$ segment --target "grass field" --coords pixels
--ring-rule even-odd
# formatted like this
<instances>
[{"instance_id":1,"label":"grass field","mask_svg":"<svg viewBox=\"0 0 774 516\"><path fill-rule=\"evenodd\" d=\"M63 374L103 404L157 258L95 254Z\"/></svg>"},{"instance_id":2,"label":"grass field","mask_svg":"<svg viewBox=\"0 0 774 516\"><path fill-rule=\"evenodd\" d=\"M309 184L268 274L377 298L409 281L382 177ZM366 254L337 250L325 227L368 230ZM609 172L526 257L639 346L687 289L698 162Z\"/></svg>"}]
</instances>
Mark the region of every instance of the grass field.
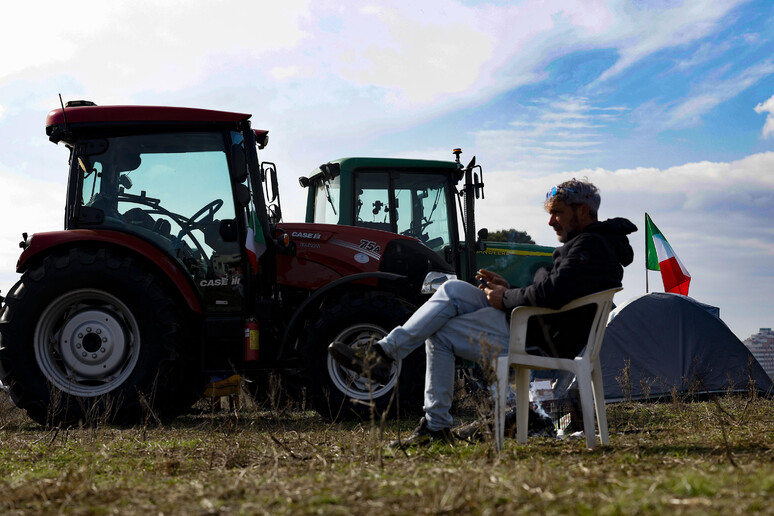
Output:
<instances>
[{"instance_id":1,"label":"grass field","mask_svg":"<svg viewBox=\"0 0 774 516\"><path fill-rule=\"evenodd\" d=\"M585 440L535 437L524 447L508 439L502 454L495 453L490 442L394 452L385 446L400 430L404 437L416 421L388 422L382 429L367 422L330 424L312 412L262 409L247 402L239 412L207 413L183 417L164 427L151 424L125 430L103 425L87 428L45 429L33 424L0 393L0 493L0 514L8 514L455 514L774 514L774 400L755 397L728 396L694 403L677 398L661 403L627 403L608 405L612 444L594 451L585 449Z\"/></svg>"}]
</instances>

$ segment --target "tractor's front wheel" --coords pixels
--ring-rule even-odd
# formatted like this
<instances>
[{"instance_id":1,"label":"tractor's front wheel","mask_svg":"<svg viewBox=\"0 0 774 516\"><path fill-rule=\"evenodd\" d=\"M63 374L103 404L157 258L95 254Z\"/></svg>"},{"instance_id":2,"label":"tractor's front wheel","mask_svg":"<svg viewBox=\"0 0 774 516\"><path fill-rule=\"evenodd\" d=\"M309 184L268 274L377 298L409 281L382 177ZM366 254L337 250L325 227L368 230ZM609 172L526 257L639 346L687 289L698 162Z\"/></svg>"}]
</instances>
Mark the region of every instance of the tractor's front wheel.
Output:
<instances>
[{"instance_id":1,"label":"tractor's front wheel","mask_svg":"<svg viewBox=\"0 0 774 516\"><path fill-rule=\"evenodd\" d=\"M88 424L102 421L129 424L140 422L143 416L167 417L189 406L194 397L190 380L191 367L186 367L182 321L173 296L157 277L135 259L108 251L75 248L50 255L26 272L8 295L0 316L0 375L7 386L16 405L26 410L31 418L44 425L81 421Z\"/></svg>"},{"instance_id":2,"label":"tractor's front wheel","mask_svg":"<svg viewBox=\"0 0 774 516\"><path fill-rule=\"evenodd\" d=\"M363 348L387 335L393 328L405 322L416 308L403 300L386 293L354 293L344 297L340 302L323 311L318 318L306 330L304 341L305 347L306 381L309 398L316 410L323 415L332 419L368 418L373 414L378 416L386 412L395 414L399 406L401 413L421 410L425 361L424 349L419 349L393 366L391 379L383 384L362 376L338 364L328 353L327 348L331 342L338 341L357 348Z\"/></svg>"}]
</instances>

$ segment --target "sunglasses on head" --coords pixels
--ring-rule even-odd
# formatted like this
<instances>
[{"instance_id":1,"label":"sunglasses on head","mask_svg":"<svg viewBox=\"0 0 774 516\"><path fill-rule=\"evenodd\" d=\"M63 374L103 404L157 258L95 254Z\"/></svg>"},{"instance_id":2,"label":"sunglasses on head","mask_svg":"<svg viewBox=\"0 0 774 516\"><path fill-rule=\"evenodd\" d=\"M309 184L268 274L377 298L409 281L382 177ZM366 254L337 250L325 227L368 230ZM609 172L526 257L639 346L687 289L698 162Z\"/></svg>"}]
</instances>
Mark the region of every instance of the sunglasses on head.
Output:
<instances>
[{"instance_id":1,"label":"sunglasses on head","mask_svg":"<svg viewBox=\"0 0 774 516\"><path fill-rule=\"evenodd\" d=\"M546 196L546 200L548 200L558 195L560 191L563 191L571 193L576 193L576 191L570 188L558 186L556 186L547 192Z\"/></svg>"}]
</instances>

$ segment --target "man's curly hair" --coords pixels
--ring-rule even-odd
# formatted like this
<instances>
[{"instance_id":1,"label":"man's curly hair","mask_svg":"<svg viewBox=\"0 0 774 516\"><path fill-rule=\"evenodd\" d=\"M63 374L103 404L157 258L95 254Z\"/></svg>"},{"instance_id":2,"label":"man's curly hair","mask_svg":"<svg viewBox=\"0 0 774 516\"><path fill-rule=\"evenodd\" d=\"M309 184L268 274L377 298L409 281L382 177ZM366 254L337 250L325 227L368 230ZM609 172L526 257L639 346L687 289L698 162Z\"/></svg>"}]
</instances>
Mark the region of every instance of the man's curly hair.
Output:
<instances>
[{"instance_id":1,"label":"man's curly hair","mask_svg":"<svg viewBox=\"0 0 774 516\"><path fill-rule=\"evenodd\" d=\"M558 185L547 194L545 204L545 209L549 212L556 201L560 201L567 205L575 205L584 204L588 206L591 217L596 221L601 199L598 188L591 183L586 178L580 180L573 178Z\"/></svg>"}]
</instances>

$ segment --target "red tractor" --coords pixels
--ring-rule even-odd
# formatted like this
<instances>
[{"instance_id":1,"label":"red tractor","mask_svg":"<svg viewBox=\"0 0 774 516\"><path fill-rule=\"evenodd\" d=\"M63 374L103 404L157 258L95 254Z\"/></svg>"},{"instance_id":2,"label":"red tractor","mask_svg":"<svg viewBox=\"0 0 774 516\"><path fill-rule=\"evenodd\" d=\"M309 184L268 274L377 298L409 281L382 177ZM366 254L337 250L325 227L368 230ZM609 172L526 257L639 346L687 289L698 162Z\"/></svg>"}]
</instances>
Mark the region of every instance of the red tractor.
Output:
<instances>
[{"instance_id":1,"label":"red tractor","mask_svg":"<svg viewBox=\"0 0 774 516\"><path fill-rule=\"evenodd\" d=\"M6 297L0 311L0 379L9 389L15 403L41 424L78 421L95 414L126 425L137 421L150 411L161 417L172 417L189 408L212 375L238 373L255 378L272 371L285 373L291 384L303 382L317 411L332 417L368 414L371 407L384 411L396 390L402 407L419 408L424 374L424 356L421 350L396 366L391 381L382 385L340 367L327 356L327 345L335 339L361 347L404 321L442 281L455 275L452 266L417 239L368 228L308 223L282 223L275 165L259 161L258 152L268 143L267 131L252 130L248 114L173 107L101 106L78 100L48 113L45 130L53 143L63 142L70 151L64 230L25 236L16 269L22 276Z\"/></svg>"}]
</instances>

